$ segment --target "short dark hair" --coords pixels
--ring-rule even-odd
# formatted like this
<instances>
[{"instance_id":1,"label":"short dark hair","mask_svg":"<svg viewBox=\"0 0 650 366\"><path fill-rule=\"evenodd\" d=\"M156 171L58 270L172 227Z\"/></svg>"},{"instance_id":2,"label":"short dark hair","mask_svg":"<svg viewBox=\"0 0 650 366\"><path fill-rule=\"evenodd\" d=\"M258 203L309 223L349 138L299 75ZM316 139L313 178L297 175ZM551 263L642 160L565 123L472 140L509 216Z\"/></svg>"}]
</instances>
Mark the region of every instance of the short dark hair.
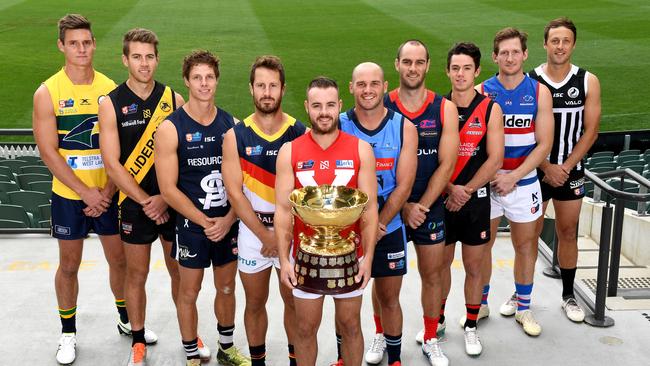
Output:
<instances>
[{"instance_id":1,"label":"short dark hair","mask_svg":"<svg viewBox=\"0 0 650 366\"><path fill-rule=\"evenodd\" d=\"M67 14L58 21L59 40L63 43L65 39L65 32L68 30L82 29L86 29L90 32L92 37L94 38L91 28L91 24L83 15L77 14Z\"/></svg>"},{"instance_id":2,"label":"short dark hair","mask_svg":"<svg viewBox=\"0 0 650 366\"><path fill-rule=\"evenodd\" d=\"M158 54L158 45L159 41L156 35L153 31L147 29L141 28L134 28L129 31L124 35L123 40L123 55L128 56L130 51L130 42L137 42L151 44L154 46L154 50L156 57Z\"/></svg>"},{"instance_id":3,"label":"short dark hair","mask_svg":"<svg viewBox=\"0 0 650 366\"><path fill-rule=\"evenodd\" d=\"M306 90L307 94L311 89L316 88L320 88L324 89L329 88L335 88L338 93L339 89L338 86L335 80L332 79L325 76L317 76L317 77L310 81Z\"/></svg>"},{"instance_id":4,"label":"short dark hair","mask_svg":"<svg viewBox=\"0 0 650 366\"><path fill-rule=\"evenodd\" d=\"M544 31L544 43L546 43L548 39L548 35L551 28L552 29L561 27L565 27L572 31L574 38L574 43L577 39L577 30L575 25L569 18L565 17L561 17L552 20L545 26Z\"/></svg>"},{"instance_id":5,"label":"short dark hair","mask_svg":"<svg viewBox=\"0 0 650 366\"><path fill-rule=\"evenodd\" d=\"M417 45L424 47L426 55L426 59L428 62L429 58L429 52L427 46L421 41L417 39L409 39L401 44L398 49L396 57L397 60L400 60L402 50L408 43L408 45L419 46Z\"/></svg>"},{"instance_id":6,"label":"short dark hair","mask_svg":"<svg viewBox=\"0 0 650 366\"><path fill-rule=\"evenodd\" d=\"M219 68L220 59L206 50L194 50L188 55L184 58L183 62L182 71L182 75L184 79L189 79L189 76L191 68L197 65L201 64L205 64L212 67L214 71L216 78L218 79L220 75Z\"/></svg>"},{"instance_id":7,"label":"short dark hair","mask_svg":"<svg viewBox=\"0 0 650 366\"><path fill-rule=\"evenodd\" d=\"M498 55L499 49L499 43L505 40L513 38L517 38L521 41L522 51L527 51L527 43L526 45L528 34L516 28L512 27L507 27L497 32L494 38L493 45L493 52Z\"/></svg>"},{"instance_id":8,"label":"short dark hair","mask_svg":"<svg viewBox=\"0 0 650 366\"><path fill-rule=\"evenodd\" d=\"M254 82L255 76L255 72L257 68L265 68L271 70L278 71L280 78L281 86L285 86L285 71L282 63L279 57L271 55L264 55L256 58L255 62L251 65L250 78L249 78L251 86Z\"/></svg>"},{"instance_id":9,"label":"short dark hair","mask_svg":"<svg viewBox=\"0 0 650 366\"><path fill-rule=\"evenodd\" d=\"M475 69L478 69L480 66L481 53L479 48L476 44L469 42L459 42L454 45L449 51L447 57L447 71L450 67L450 62L453 55L467 55L471 57L474 61Z\"/></svg>"}]
</instances>

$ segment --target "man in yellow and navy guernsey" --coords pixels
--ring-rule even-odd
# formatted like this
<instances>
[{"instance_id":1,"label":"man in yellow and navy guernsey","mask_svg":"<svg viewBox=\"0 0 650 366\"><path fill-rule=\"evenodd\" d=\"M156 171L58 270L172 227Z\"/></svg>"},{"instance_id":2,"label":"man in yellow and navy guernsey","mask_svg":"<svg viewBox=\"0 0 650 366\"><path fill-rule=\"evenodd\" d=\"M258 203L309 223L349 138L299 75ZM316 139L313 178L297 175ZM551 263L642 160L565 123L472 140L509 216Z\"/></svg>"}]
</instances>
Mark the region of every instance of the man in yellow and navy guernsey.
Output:
<instances>
[{"instance_id":1,"label":"man in yellow and navy guernsey","mask_svg":"<svg viewBox=\"0 0 650 366\"><path fill-rule=\"evenodd\" d=\"M56 358L60 364L70 364L75 360L76 332L75 317L79 284L77 275L82 255L83 241L91 229L99 235L109 267L110 285L121 318L128 319L124 300L125 258L118 231L117 206L114 200L115 185L108 181L100 154L97 118L99 102L116 86L113 81L93 69L92 62L96 44L88 20L81 15L69 14L58 20L59 34L58 47L65 57L65 66L39 86L34 95L33 131L42 159L53 174L52 197L52 236L58 239L60 263L55 276L55 287L62 327Z\"/></svg>"}]
</instances>

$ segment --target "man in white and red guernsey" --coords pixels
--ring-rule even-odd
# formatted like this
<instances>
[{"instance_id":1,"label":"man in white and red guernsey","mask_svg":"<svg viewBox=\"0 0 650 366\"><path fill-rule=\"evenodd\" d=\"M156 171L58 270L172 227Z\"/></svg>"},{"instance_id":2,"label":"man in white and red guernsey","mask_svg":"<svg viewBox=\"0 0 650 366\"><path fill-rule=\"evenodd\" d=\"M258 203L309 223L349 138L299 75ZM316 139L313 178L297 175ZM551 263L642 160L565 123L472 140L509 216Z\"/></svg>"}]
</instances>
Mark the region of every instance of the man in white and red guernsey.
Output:
<instances>
[{"instance_id":1,"label":"man in white and red guernsey","mask_svg":"<svg viewBox=\"0 0 650 366\"><path fill-rule=\"evenodd\" d=\"M278 243L282 283L293 289L294 301L296 312L296 329L295 348L298 365L305 366L315 365L317 352L317 333L321 320L324 297L320 294L310 293L295 288L297 283L290 255L291 242L298 243L297 234L303 231L309 235L309 229L296 217L293 223L288 197L293 189L324 184L357 188L369 195L366 210L357 223L355 231L361 235L361 245L357 254L360 259L359 271L354 280L361 283L360 289L334 296L336 322L342 337L342 355L345 365L361 365L364 344L360 323L360 313L363 290L369 281L378 228L377 191L374 155L371 146L367 143L339 130L338 116L342 106L336 82L328 78L318 77L308 85L305 106L312 125L311 131L289 143L284 144L278 155L276 170L276 210L274 220L274 227Z\"/></svg>"},{"instance_id":2,"label":"man in white and red guernsey","mask_svg":"<svg viewBox=\"0 0 650 366\"><path fill-rule=\"evenodd\" d=\"M459 112L460 143L456 167L447 186L447 198L445 202L445 221L447 232L445 254L446 258L445 283L443 290L443 299L449 294L451 282L450 267L454 259L455 245L458 240L462 243L462 260L465 271L464 289L466 309L466 316L461 318L461 326L464 330L465 350L469 356L478 356L482 351L482 344L477 334L477 322L481 315L486 316L487 306L481 306L482 285L481 270L484 257L487 253L489 239L496 234L490 230L490 181L502 165L504 152L504 138L501 107L489 98L477 92L474 88L474 80L480 73L481 52L475 44L462 42L453 46L448 53L446 71L451 83L452 90L446 97L455 103Z\"/></svg>"},{"instance_id":3,"label":"man in white and red guernsey","mask_svg":"<svg viewBox=\"0 0 650 366\"><path fill-rule=\"evenodd\" d=\"M399 87L385 96L384 101L385 106L407 117L417 127L418 137L416 178L410 195L402 211L402 218L407 226L407 240L413 241L418 259L418 269L422 281L421 298L423 313L424 331L418 333L415 339L422 343L422 350L430 365L439 366L447 366L449 361L443 352L438 341L438 335L443 336L445 327L444 314L444 301L442 297L445 241L446 233L444 215L443 193L455 166L458 150L458 113L455 105L450 101L426 88L425 79L430 65L428 49L420 40L408 40L399 47L395 61L395 67L401 77Z\"/></svg>"},{"instance_id":4,"label":"man in white and red guernsey","mask_svg":"<svg viewBox=\"0 0 650 366\"><path fill-rule=\"evenodd\" d=\"M524 74L523 65L528 56L526 43L528 35L515 28L505 28L496 33L494 40L492 57L499 67L499 73L477 86L477 90L487 95L499 104L503 111L505 146L503 165L491 183L491 231L495 233L501 218L504 214L511 226L511 237L515 253L514 266L515 294L500 307L500 313L505 316L514 316L527 334L533 336L539 335L542 329L534 317L530 307L537 250L537 240L536 221L542 214L542 197L536 169L549 153L553 143L553 128L552 99L548 88ZM491 272L491 256L485 256L483 272L483 284L488 285ZM491 249L496 238L494 235L488 245Z\"/></svg>"}]
</instances>

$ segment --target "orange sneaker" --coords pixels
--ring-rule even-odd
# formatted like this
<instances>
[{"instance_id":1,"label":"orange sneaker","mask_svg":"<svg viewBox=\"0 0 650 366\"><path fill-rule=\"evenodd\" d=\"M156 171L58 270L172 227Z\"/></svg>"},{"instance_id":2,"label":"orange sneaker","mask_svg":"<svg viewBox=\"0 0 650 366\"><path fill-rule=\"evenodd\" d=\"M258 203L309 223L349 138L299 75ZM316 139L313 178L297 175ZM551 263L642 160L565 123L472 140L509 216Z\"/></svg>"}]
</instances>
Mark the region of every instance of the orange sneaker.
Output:
<instances>
[{"instance_id":1,"label":"orange sneaker","mask_svg":"<svg viewBox=\"0 0 650 366\"><path fill-rule=\"evenodd\" d=\"M338 359L338 360L330 364L330 366L344 366L343 359Z\"/></svg>"},{"instance_id":2,"label":"orange sneaker","mask_svg":"<svg viewBox=\"0 0 650 366\"><path fill-rule=\"evenodd\" d=\"M146 360L146 345L143 343L137 343L133 345L127 366L146 366L145 358Z\"/></svg>"}]
</instances>

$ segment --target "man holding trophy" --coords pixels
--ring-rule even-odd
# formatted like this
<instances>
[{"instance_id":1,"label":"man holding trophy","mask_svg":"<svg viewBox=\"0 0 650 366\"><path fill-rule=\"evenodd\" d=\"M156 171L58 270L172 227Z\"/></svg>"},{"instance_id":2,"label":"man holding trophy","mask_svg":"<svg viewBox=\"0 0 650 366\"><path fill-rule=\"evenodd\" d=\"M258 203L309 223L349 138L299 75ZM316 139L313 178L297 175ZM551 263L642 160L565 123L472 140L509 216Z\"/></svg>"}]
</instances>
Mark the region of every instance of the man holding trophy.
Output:
<instances>
[{"instance_id":1,"label":"man holding trophy","mask_svg":"<svg viewBox=\"0 0 650 366\"><path fill-rule=\"evenodd\" d=\"M336 81L323 77L318 77L309 83L305 104L312 126L311 131L282 147L278 155L276 171L276 209L274 224L281 265L281 281L293 290L296 313L296 356L299 365L315 365L317 352L317 331L322 317L323 295L329 294L334 297L336 318L342 338L342 356L346 365L360 365L364 346L360 323L360 311L363 291L369 279L378 229L377 192L374 155L369 144L339 130L338 116L342 106ZM290 248L293 239L294 246L290 258ZM292 210L296 217L292 225Z\"/></svg>"}]
</instances>

